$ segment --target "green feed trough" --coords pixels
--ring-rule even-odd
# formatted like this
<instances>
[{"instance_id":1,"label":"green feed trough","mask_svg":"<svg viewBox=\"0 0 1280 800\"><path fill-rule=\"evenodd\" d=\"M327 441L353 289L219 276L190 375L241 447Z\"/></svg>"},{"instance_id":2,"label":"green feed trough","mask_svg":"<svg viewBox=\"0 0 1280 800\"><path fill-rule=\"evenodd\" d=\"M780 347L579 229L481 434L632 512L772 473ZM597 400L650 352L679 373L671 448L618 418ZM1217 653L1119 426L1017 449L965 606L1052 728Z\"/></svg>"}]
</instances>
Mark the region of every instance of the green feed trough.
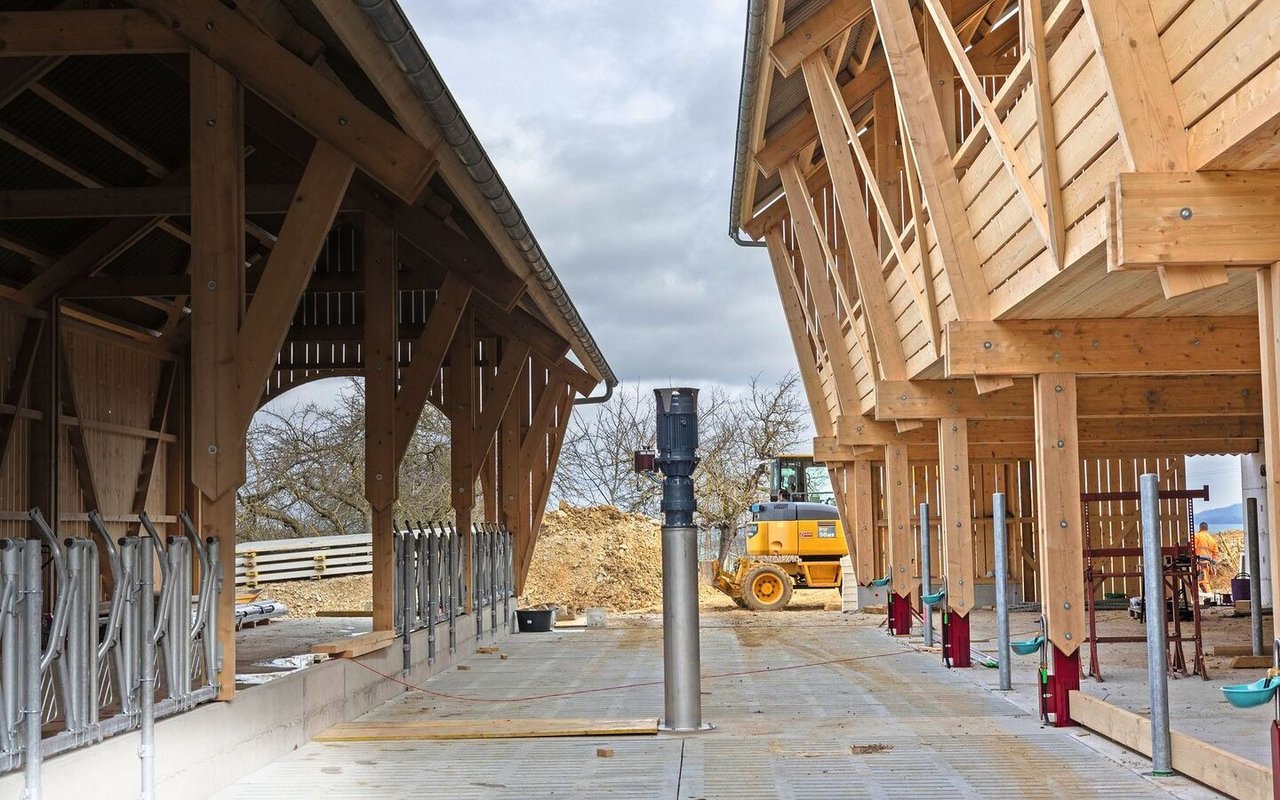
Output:
<instances>
[{"instance_id":1,"label":"green feed trough","mask_svg":"<svg viewBox=\"0 0 1280 800\"><path fill-rule=\"evenodd\" d=\"M1044 641L1044 636L1038 636L1030 640L1009 642L1010 649L1015 653L1019 655L1030 655L1038 652L1043 645Z\"/></svg>"},{"instance_id":2,"label":"green feed trough","mask_svg":"<svg viewBox=\"0 0 1280 800\"><path fill-rule=\"evenodd\" d=\"M871 581L871 585L877 588L881 588L885 587L889 585L891 581L891 576L887 576L879 579L874 579Z\"/></svg>"},{"instance_id":3,"label":"green feed trough","mask_svg":"<svg viewBox=\"0 0 1280 800\"><path fill-rule=\"evenodd\" d=\"M945 588L935 593L929 594L923 594L921 597L922 602L931 605L938 605L945 597L946 593Z\"/></svg>"},{"instance_id":4,"label":"green feed trough","mask_svg":"<svg viewBox=\"0 0 1280 800\"><path fill-rule=\"evenodd\" d=\"M1272 699L1280 685L1280 681L1268 677L1247 684L1229 685L1221 687L1223 693L1230 704L1239 708L1247 708L1261 705Z\"/></svg>"}]
</instances>

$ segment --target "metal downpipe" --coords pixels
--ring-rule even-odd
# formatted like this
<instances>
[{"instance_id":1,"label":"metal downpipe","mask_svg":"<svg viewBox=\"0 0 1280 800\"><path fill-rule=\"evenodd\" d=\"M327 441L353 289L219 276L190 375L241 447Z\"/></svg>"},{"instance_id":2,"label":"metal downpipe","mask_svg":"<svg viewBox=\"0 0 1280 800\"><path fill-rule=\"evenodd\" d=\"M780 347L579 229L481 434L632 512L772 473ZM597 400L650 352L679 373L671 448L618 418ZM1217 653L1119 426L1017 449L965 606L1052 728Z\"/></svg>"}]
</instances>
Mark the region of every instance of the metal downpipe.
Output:
<instances>
[{"instance_id":1,"label":"metal downpipe","mask_svg":"<svg viewBox=\"0 0 1280 800\"><path fill-rule=\"evenodd\" d=\"M757 87L760 63L763 57L764 46L761 38L762 34L766 0L749 0L744 46L744 59L740 87L737 131L729 219L729 236L737 245L745 247L765 247L766 243L741 239L739 211L741 205L746 171L748 164L747 152L751 133L750 128L757 101Z\"/></svg>"}]
</instances>

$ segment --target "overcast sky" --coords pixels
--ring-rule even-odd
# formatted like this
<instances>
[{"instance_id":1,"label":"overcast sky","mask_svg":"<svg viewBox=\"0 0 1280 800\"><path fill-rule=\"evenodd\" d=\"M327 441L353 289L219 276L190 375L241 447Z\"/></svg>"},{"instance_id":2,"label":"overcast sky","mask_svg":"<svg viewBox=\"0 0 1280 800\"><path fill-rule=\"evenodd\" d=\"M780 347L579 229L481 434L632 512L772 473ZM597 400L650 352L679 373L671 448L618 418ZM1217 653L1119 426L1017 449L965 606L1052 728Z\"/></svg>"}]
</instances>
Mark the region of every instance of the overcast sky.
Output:
<instances>
[{"instance_id":1,"label":"overcast sky","mask_svg":"<svg viewBox=\"0 0 1280 800\"><path fill-rule=\"evenodd\" d=\"M794 368L795 360L764 250L739 248L726 236L745 15L742 0L662 0L643 2L400 0L452 92L497 167L618 377L643 384L741 385L756 372L771 380Z\"/></svg>"}]
</instances>

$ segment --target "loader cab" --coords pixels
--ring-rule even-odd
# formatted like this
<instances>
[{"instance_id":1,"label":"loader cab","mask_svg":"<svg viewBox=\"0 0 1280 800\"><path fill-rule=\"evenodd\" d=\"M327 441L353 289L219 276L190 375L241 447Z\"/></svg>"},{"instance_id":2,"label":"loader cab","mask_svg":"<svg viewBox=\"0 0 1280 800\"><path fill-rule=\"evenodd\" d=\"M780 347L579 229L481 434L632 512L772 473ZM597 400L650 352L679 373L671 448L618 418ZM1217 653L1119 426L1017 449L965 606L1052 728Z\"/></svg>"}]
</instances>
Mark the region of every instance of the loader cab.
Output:
<instances>
[{"instance_id":1,"label":"loader cab","mask_svg":"<svg viewBox=\"0 0 1280 800\"><path fill-rule=\"evenodd\" d=\"M771 460L770 499L775 502L807 502L834 505L835 500L829 474L825 465L814 461L812 455L787 454L778 456Z\"/></svg>"}]
</instances>

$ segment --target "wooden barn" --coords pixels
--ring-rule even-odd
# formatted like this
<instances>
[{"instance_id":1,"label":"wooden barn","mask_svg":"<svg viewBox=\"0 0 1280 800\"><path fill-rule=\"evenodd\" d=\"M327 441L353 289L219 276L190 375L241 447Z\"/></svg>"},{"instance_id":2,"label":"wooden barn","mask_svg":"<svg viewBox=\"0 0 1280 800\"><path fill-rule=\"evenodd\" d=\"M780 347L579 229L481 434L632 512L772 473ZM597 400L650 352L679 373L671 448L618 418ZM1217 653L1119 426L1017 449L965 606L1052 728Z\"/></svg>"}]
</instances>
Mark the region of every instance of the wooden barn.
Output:
<instances>
[{"instance_id":1,"label":"wooden barn","mask_svg":"<svg viewBox=\"0 0 1280 800\"><path fill-rule=\"evenodd\" d=\"M832 473L858 583L889 583L889 605L908 609L920 592L918 504L927 502L937 536L933 581L944 586L949 648L967 663L969 612L993 601L992 494L1008 496L1010 578L1023 599L1041 602L1047 622L1055 711L1065 724L1090 628L1086 609L1110 592L1140 594L1138 475L1160 475L1165 546L1189 546L1189 504L1204 491L1185 484L1184 456L1254 453L1251 463L1280 459L1276 321L1280 175L1280 49L1273 34L1280 11L1270 3L1205 0L764 0L750 3L729 231L741 244L767 247L817 433L814 449ZM1280 530L1280 468L1265 474L1265 529ZM1280 545L1273 534L1263 556L1272 588L1280 584Z\"/></svg>"},{"instance_id":2,"label":"wooden barn","mask_svg":"<svg viewBox=\"0 0 1280 800\"><path fill-rule=\"evenodd\" d=\"M145 0L136 3L11 0L0 6L0 537L40 540L32 509L46 519L57 551L80 552L74 541L137 537L144 512L161 540L217 541L216 553L200 553L204 571L220 564L221 591L207 621L217 630L205 676L224 700L234 693L236 491L244 482L246 429L262 404L308 382L338 376L362 377L366 393L365 484L373 515L373 630L390 631L401 600L393 592L393 522L400 462L425 404L439 407L451 422L452 496L462 578L472 586L473 529L507 532L516 585L529 563L568 420L580 398L611 391L616 379L498 173L397 4L320 0ZM100 719L67 701L55 722L87 740L101 738ZM105 549L82 556L100 564L107 598L113 576ZM2 755L13 765L7 716ZM7 668L1 680L12 693L17 676Z\"/></svg>"}]
</instances>

